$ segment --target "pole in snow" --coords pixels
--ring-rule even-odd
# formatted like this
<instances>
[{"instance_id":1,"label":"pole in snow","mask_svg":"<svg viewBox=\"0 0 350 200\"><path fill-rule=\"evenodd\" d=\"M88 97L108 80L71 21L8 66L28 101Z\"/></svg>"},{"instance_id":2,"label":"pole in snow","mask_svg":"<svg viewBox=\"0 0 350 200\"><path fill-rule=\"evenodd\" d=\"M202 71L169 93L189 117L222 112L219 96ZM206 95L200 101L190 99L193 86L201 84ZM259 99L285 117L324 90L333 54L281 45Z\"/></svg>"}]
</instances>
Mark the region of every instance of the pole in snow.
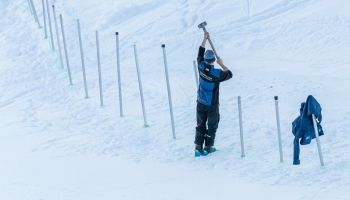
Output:
<instances>
[{"instance_id":1,"label":"pole in snow","mask_svg":"<svg viewBox=\"0 0 350 200\"><path fill-rule=\"evenodd\" d=\"M197 88L199 87L199 83L198 79L199 79L198 75L198 71L196 61L193 61L194 71L196 84Z\"/></svg>"},{"instance_id":2,"label":"pole in snow","mask_svg":"<svg viewBox=\"0 0 350 200\"><path fill-rule=\"evenodd\" d=\"M250 0L246 0L247 6L247 14L249 18L250 18L250 16L251 4Z\"/></svg>"},{"instance_id":3,"label":"pole in snow","mask_svg":"<svg viewBox=\"0 0 350 200\"><path fill-rule=\"evenodd\" d=\"M278 138L279 148L280 158L280 162L283 163L283 156L282 141L281 136L280 119L279 111L278 100L278 96L276 96L274 97L275 103L276 114L277 130Z\"/></svg>"},{"instance_id":4,"label":"pole in snow","mask_svg":"<svg viewBox=\"0 0 350 200\"><path fill-rule=\"evenodd\" d=\"M96 44L97 54L98 70L99 86L100 100L100 104L102 108L104 106L103 99L102 82L101 67L100 56L99 39L98 32L96 29Z\"/></svg>"},{"instance_id":5,"label":"pole in snow","mask_svg":"<svg viewBox=\"0 0 350 200\"><path fill-rule=\"evenodd\" d=\"M117 64L117 68L118 84L119 101L119 106L120 106L119 110L120 114L120 117L123 117L123 107L122 94L121 79L120 64L120 60L119 43L119 34L120 33L116 32L116 50Z\"/></svg>"},{"instance_id":6,"label":"pole in snow","mask_svg":"<svg viewBox=\"0 0 350 200\"><path fill-rule=\"evenodd\" d=\"M62 35L64 48L65 55L67 68L69 79L70 85L73 85L71 73L69 60L67 47L65 35L64 26L63 21L62 14L59 15L60 20L61 28Z\"/></svg>"},{"instance_id":7,"label":"pole in snow","mask_svg":"<svg viewBox=\"0 0 350 200\"><path fill-rule=\"evenodd\" d=\"M238 103L239 119L240 134L241 150L241 157L244 158L245 156L244 140L243 133L243 126L242 113L241 98L242 97L238 96Z\"/></svg>"},{"instance_id":8,"label":"pole in snow","mask_svg":"<svg viewBox=\"0 0 350 200\"><path fill-rule=\"evenodd\" d=\"M37 23L39 28L42 28L39 21L35 6L32 0L30 0L30 2L34 15L35 20Z\"/></svg>"},{"instance_id":9,"label":"pole in snow","mask_svg":"<svg viewBox=\"0 0 350 200\"><path fill-rule=\"evenodd\" d=\"M166 53L165 44L161 44L163 45L161 46L163 50L164 65L166 78L167 86L168 95L169 105L171 121L172 129L173 139L176 139L175 127L174 120L173 112L172 101L171 95L170 84L168 72L167 60Z\"/></svg>"},{"instance_id":10,"label":"pole in snow","mask_svg":"<svg viewBox=\"0 0 350 200\"><path fill-rule=\"evenodd\" d=\"M84 85L85 97L86 99L89 98L88 94L88 90L87 83L85 67L84 52L82 42L81 33L80 22L78 18L77 21L77 25L79 41L80 53L81 57L82 69Z\"/></svg>"},{"instance_id":11,"label":"pole in snow","mask_svg":"<svg viewBox=\"0 0 350 200\"><path fill-rule=\"evenodd\" d=\"M144 121L144 126L147 127L148 127L146 114L145 109L144 99L143 94L142 82L140 74L138 59L137 48L136 50L136 45L133 46L134 49L135 63L137 71L138 81L140 94L142 109Z\"/></svg>"},{"instance_id":12,"label":"pole in snow","mask_svg":"<svg viewBox=\"0 0 350 200\"><path fill-rule=\"evenodd\" d=\"M317 145L319 157L321 166L324 166L323 154L322 153L321 144L319 138L319 134L317 125L316 118L314 114L312 114L312 118L314 130L316 138Z\"/></svg>"},{"instance_id":13,"label":"pole in snow","mask_svg":"<svg viewBox=\"0 0 350 200\"><path fill-rule=\"evenodd\" d=\"M62 52L61 46L59 33L58 26L57 18L56 14L55 7L56 6L52 5L53 12L53 16L55 25L56 34L57 44L59 52L60 64L62 69L64 68ZM52 36L53 38L51 27L51 23L49 19L50 25L50 33L52 41L52 46L54 43L53 44L53 39Z\"/></svg>"},{"instance_id":14,"label":"pole in snow","mask_svg":"<svg viewBox=\"0 0 350 200\"><path fill-rule=\"evenodd\" d=\"M46 0L47 11L48 17L49 26L50 36L52 51L56 51L55 50L53 35L52 26L51 22L50 9L49 5L48 0ZM55 20L56 24L57 24L56 14L54 13L53 12ZM56 35L58 35L58 29L56 26ZM54 10L54 5L52 6L53 8ZM62 58L61 61L62 63Z\"/></svg>"},{"instance_id":15,"label":"pole in snow","mask_svg":"<svg viewBox=\"0 0 350 200\"><path fill-rule=\"evenodd\" d=\"M42 4L43 14L44 28L45 38L46 40L48 36L47 33L47 29L46 16L45 1L46 0L42 0Z\"/></svg>"},{"instance_id":16,"label":"pole in snow","mask_svg":"<svg viewBox=\"0 0 350 200\"><path fill-rule=\"evenodd\" d=\"M33 11L31 5L30 0L27 0L28 6L30 10L31 15L33 15Z\"/></svg>"}]
</instances>

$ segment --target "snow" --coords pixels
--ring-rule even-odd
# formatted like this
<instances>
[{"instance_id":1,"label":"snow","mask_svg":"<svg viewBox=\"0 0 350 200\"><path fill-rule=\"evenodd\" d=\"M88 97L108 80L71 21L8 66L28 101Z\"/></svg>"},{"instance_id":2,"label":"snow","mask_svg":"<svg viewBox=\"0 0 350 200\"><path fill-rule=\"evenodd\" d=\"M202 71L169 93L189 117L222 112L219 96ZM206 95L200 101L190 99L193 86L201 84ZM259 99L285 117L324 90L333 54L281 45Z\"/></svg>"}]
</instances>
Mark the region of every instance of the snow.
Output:
<instances>
[{"instance_id":1,"label":"snow","mask_svg":"<svg viewBox=\"0 0 350 200\"><path fill-rule=\"evenodd\" d=\"M349 199L350 175L349 140L348 128L350 124L349 88L350 2L343 0L250 0L250 6L244 0L224 1L181 0L167 1L154 0L84 1L53 1L64 20L74 86L70 86L66 70L60 67L58 52L52 53L49 39L45 40L43 29L39 29L30 13L27 2L2 0L0 4L0 164L0 199L164 199L266 199ZM208 29L218 52L234 74L234 78L222 84L220 98L221 120L217 135L216 146L219 150L213 156L193 158L193 145L195 121L196 89L192 62L195 58L203 34L196 26L205 19L208 23ZM314 95L323 107L323 125L325 136L320 137L326 166L320 167L315 141L301 148L301 166L292 166L293 140L290 124L298 114L300 104L310 94ZM177 140L172 139L161 46L166 44L175 118ZM122 82L125 118L119 117L115 48L115 31L120 32ZM144 128L132 45L137 44L149 128ZM86 56L86 67L90 98L85 100L76 25L77 17L81 21L83 44ZM105 106L100 109L99 98L95 38L95 30L99 30ZM273 95L279 95L283 147L285 163L280 165ZM237 96L242 96L246 158L240 158ZM33 0L42 25L41 0Z\"/></svg>"}]
</instances>

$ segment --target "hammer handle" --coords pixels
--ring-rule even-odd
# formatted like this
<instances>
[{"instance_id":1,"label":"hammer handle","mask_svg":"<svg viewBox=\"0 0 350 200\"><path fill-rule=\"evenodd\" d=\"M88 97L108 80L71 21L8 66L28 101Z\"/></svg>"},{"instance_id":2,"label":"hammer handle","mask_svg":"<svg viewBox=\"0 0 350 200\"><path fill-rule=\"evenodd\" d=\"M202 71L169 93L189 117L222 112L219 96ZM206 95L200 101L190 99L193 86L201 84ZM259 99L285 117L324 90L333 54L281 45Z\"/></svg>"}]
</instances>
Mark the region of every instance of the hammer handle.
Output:
<instances>
[{"instance_id":1,"label":"hammer handle","mask_svg":"<svg viewBox=\"0 0 350 200\"><path fill-rule=\"evenodd\" d=\"M213 50L216 57L219 58L218 54L217 53L211 40L209 36L208 40L210 45ZM207 32L206 28L204 27L202 27L204 32Z\"/></svg>"},{"instance_id":2,"label":"hammer handle","mask_svg":"<svg viewBox=\"0 0 350 200\"><path fill-rule=\"evenodd\" d=\"M216 51L210 38L210 36L208 39L209 43L213 50L216 57L219 58L219 57Z\"/></svg>"}]
</instances>

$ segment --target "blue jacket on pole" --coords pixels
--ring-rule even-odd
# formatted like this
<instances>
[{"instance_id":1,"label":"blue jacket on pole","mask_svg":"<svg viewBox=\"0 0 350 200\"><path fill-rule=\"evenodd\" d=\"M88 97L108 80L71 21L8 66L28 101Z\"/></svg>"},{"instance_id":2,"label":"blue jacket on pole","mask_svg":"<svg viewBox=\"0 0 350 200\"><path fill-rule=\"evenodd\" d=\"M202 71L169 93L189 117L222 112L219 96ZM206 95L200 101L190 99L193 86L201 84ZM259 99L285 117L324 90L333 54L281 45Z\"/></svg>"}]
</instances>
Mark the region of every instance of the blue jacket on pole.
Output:
<instances>
[{"instance_id":1,"label":"blue jacket on pole","mask_svg":"<svg viewBox=\"0 0 350 200\"><path fill-rule=\"evenodd\" d=\"M312 114L315 116L317 124L319 136L324 135L322 128L320 124L322 120L322 116L321 111L322 109L320 105L315 98L311 95L309 95L306 101L301 104L300 112L300 116L295 119L292 124L292 130L294 137L295 135L294 144L294 151L293 164L295 165L299 165L300 163L299 156L300 152L300 148L299 144L304 145L310 144L312 139L316 137L313 125L312 118Z\"/></svg>"}]
</instances>

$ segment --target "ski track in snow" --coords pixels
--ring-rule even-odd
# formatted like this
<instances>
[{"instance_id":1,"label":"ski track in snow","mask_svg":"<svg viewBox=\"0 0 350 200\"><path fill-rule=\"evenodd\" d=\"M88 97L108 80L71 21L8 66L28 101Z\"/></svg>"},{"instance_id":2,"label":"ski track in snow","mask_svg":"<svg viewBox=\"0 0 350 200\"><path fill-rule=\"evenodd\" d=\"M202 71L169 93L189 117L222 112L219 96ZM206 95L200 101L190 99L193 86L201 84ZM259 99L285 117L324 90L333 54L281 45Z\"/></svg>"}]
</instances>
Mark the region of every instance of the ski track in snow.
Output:
<instances>
[{"instance_id":1,"label":"ski track in snow","mask_svg":"<svg viewBox=\"0 0 350 200\"><path fill-rule=\"evenodd\" d=\"M43 30L38 30L25 3L18 1L0 1L2 26L10 29L0 31L0 44L6 48L0 51L0 86L2 90L0 97L0 111L9 115L3 122L3 127L8 127L1 134L4 139L11 136L29 141L28 148L34 155L45 151L57 157L81 155L106 156L131 159L135 164L150 161L176 166L180 165L211 170L218 169L250 182L279 186L316 186L327 192L350 187L349 159L347 155L350 137L348 133L350 108L347 104L350 100L347 89L350 59L347 55L349 49L350 15L329 13L319 16L327 1L299 0L282 0L247 17L239 1L213 5L208 1L147 1L132 1L128 4L113 2L103 4L89 1L79 7L79 2L57 1L58 12L64 14L74 85L69 87L66 71L60 68L58 56L50 51L49 40L43 41ZM206 158L193 159L192 155L195 121L195 106L196 90L192 62L202 35L195 27L199 22L216 17L224 20L207 21L217 48L234 72L234 80L221 85L221 121L217 136L218 152ZM298 115L299 105L309 94L314 94L323 107L325 136L321 138L326 168L319 167L315 141L310 145L301 147L301 165L297 167L292 166L292 145L291 122ZM122 77L126 117L119 118L116 82L115 31L121 31ZM172 141L162 55L160 44L167 43L168 61L174 108L177 139ZM76 17L82 17L82 25L90 99L84 98L75 22ZM150 127L144 129L132 49L133 43L138 45L140 67L144 87L146 110ZM102 72L106 107L99 108L95 43L93 32L99 28L101 36ZM279 164L273 96L279 94L285 164ZM241 159L237 107L237 95L242 97L246 152L246 158ZM13 183L35 196L40 190L33 184ZM74 196L75 190L52 187L46 192L58 190ZM336 0L333 4L348 6L346 1ZM41 1L34 1L41 17ZM228 9L236 8L237 12L225 14ZM340 192L339 200L349 198ZM321 193L312 198L318 199L324 198ZM311 195L305 195L303 199L309 199ZM31 134L24 134L23 130Z\"/></svg>"}]
</instances>

